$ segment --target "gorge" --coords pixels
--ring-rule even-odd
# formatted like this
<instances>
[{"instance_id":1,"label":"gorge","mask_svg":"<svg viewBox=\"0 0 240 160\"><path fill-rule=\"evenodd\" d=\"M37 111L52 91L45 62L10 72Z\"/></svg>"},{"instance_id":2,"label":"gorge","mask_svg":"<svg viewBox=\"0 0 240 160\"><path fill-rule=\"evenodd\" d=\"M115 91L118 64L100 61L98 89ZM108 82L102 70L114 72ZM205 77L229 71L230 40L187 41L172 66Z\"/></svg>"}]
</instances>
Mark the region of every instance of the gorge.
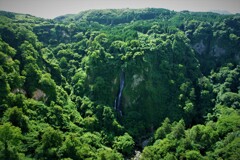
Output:
<instances>
[{"instance_id":1,"label":"gorge","mask_svg":"<svg viewBox=\"0 0 240 160\"><path fill-rule=\"evenodd\" d=\"M185 11L179 12L158 8L147 8L143 9L120 9L90 10L75 14L65 15L51 19L45 19L24 14L0 11L0 159L84 159L109 160L132 159L135 149L138 158L142 160L175 159L239 159L240 137L240 117L240 14L223 15L209 12L195 12Z\"/></svg>"}]
</instances>

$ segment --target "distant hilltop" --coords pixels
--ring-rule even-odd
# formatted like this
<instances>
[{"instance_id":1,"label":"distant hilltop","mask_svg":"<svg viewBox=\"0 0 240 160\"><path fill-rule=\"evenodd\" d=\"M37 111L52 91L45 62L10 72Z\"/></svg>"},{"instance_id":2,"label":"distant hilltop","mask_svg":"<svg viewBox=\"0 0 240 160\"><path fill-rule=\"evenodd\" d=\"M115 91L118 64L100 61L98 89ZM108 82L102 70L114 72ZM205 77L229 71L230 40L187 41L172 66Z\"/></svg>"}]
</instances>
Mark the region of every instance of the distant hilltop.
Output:
<instances>
[{"instance_id":1,"label":"distant hilltop","mask_svg":"<svg viewBox=\"0 0 240 160\"><path fill-rule=\"evenodd\" d=\"M221 14L225 15L234 14L230 12L225 10L211 10L210 12Z\"/></svg>"},{"instance_id":2,"label":"distant hilltop","mask_svg":"<svg viewBox=\"0 0 240 160\"><path fill-rule=\"evenodd\" d=\"M71 14L59 16L54 19L54 20L58 21L67 22L67 23L71 21L91 21L101 23L99 24L115 25L123 23L129 23L134 21L141 20L159 19L166 20L174 17L175 15L188 14L199 18L199 15L206 15L204 16L210 15L219 16L219 14L224 15L228 15L232 14L232 13L225 11L220 11L198 12L194 12L186 10L182 11L179 12L162 8L154 8L134 9L130 9L127 8L123 9L109 9L89 10L80 12L77 14Z\"/></svg>"}]
</instances>

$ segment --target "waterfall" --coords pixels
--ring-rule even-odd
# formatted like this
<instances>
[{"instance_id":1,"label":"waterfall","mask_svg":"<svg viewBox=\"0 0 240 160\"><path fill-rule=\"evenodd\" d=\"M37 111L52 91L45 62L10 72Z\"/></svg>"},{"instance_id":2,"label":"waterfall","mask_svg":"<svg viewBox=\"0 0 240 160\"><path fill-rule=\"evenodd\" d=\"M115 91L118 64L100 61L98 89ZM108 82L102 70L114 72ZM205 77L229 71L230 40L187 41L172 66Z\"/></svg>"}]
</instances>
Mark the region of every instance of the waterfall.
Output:
<instances>
[{"instance_id":1,"label":"waterfall","mask_svg":"<svg viewBox=\"0 0 240 160\"><path fill-rule=\"evenodd\" d=\"M120 80L120 84L119 89L118 96L116 97L114 107L116 111L120 113L121 117L122 115L122 111L120 105L121 107L121 101L122 93L124 86L125 77L124 72L121 72Z\"/></svg>"}]
</instances>

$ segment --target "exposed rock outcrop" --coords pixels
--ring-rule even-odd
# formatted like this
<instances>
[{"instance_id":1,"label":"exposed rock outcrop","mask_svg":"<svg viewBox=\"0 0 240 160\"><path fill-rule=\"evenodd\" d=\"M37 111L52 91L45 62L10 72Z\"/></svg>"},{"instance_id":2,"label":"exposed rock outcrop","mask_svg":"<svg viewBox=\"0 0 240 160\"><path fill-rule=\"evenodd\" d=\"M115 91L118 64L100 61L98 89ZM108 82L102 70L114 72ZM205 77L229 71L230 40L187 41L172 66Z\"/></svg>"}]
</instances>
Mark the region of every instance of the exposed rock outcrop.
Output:
<instances>
[{"instance_id":1,"label":"exposed rock outcrop","mask_svg":"<svg viewBox=\"0 0 240 160\"><path fill-rule=\"evenodd\" d=\"M203 40L202 40L198 43L196 43L193 47L193 48L197 53L201 55L202 54L206 51L206 47L203 42Z\"/></svg>"},{"instance_id":2,"label":"exposed rock outcrop","mask_svg":"<svg viewBox=\"0 0 240 160\"><path fill-rule=\"evenodd\" d=\"M226 52L222 47L221 49L218 45L214 45L212 51L213 51L213 55L216 57L219 57L225 54Z\"/></svg>"},{"instance_id":3,"label":"exposed rock outcrop","mask_svg":"<svg viewBox=\"0 0 240 160\"><path fill-rule=\"evenodd\" d=\"M42 100L46 101L47 99L46 95L42 90L38 89L37 90L33 92L33 97L32 98L36 100Z\"/></svg>"},{"instance_id":4,"label":"exposed rock outcrop","mask_svg":"<svg viewBox=\"0 0 240 160\"><path fill-rule=\"evenodd\" d=\"M136 74L134 75L133 76L133 82L131 86L132 89L136 88L144 79L142 75L138 75Z\"/></svg>"}]
</instances>

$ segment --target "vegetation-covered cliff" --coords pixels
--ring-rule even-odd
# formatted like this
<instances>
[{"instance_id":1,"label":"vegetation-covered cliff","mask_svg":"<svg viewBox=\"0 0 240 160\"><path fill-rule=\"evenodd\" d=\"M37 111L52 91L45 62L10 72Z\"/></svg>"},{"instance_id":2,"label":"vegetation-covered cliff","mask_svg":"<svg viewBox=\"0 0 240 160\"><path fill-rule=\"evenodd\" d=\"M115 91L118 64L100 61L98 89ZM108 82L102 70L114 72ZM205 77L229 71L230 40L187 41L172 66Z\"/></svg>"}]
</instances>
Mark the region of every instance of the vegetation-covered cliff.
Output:
<instances>
[{"instance_id":1,"label":"vegetation-covered cliff","mask_svg":"<svg viewBox=\"0 0 240 160\"><path fill-rule=\"evenodd\" d=\"M134 155L134 150L143 150L140 159L240 159L240 140L239 133L240 123L239 119L240 97L240 15L222 15L214 13L176 12L163 9L150 9L90 10L74 15L59 16L53 20L49 20L27 15L0 11L0 159L120 159L129 158ZM142 143L147 141L147 146L143 148Z\"/></svg>"}]
</instances>

